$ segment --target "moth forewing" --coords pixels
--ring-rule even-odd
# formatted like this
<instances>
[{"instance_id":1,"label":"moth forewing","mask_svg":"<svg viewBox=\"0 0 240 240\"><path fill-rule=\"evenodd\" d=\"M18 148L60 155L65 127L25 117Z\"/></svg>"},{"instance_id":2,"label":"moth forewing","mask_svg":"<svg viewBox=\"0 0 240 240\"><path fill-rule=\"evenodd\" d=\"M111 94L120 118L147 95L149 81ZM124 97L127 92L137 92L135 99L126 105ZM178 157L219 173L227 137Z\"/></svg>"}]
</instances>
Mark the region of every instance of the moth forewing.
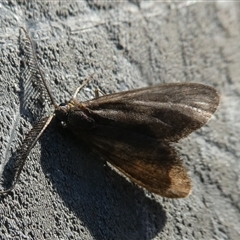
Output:
<instances>
[{"instance_id":1,"label":"moth forewing","mask_svg":"<svg viewBox=\"0 0 240 240\"><path fill-rule=\"evenodd\" d=\"M98 120L99 124L116 126L126 128L135 132L138 132L148 136L168 141L175 142L201 127L209 120L218 107L219 101L219 96L215 89L209 86L195 83L174 83L170 84L165 84L113 94L105 96L85 102L86 106L94 117Z\"/></svg>"}]
</instances>

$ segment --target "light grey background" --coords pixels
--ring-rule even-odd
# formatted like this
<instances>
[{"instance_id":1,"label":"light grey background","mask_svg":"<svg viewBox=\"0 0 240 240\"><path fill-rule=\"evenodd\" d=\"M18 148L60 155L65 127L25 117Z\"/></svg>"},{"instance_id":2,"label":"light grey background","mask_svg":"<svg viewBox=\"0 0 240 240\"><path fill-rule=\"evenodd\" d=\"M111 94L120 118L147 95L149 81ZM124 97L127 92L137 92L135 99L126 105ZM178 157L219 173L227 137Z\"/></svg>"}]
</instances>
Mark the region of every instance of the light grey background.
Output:
<instances>
[{"instance_id":1,"label":"light grey background","mask_svg":"<svg viewBox=\"0 0 240 240\"><path fill-rule=\"evenodd\" d=\"M44 2L26 3L14 1L10 3L0 3L0 142L0 172L2 176L6 162L25 133L31 128L31 124L19 115L20 76L19 26L23 26L28 30L34 41L40 65L58 103L68 100L73 92L86 77L95 72L94 80L79 94L79 99L84 100L94 97L94 90L96 86L106 93L111 93L159 83L182 82L196 82L208 84L215 87L221 95L221 105L211 121L206 126L182 141L178 146L181 155L193 181L193 193L188 198L180 200L165 199L147 192L131 183L114 171L102 160L80 145L75 139L52 124L41 139L30 153L19 182L13 192L6 196L0 198L0 239L236 239L240 239L240 175L240 145L239 140L240 110L240 4L231 2L199 3L184 2L175 4L171 3L131 1L110 3L97 1ZM12 146L10 153L8 141L15 137Z\"/></svg>"}]
</instances>

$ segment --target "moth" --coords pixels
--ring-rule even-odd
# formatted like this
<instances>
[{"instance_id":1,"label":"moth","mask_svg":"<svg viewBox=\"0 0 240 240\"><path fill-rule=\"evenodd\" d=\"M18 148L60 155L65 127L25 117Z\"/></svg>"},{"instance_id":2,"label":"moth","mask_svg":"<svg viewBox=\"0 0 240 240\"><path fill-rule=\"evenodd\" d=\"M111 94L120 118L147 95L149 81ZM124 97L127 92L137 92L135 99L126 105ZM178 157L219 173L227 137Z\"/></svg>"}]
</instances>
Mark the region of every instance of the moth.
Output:
<instances>
[{"instance_id":1,"label":"moth","mask_svg":"<svg viewBox=\"0 0 240 240\"><path fill-rule=\"evenodd\" d=\"M42 118L30 131L23 142L16 161L16 173L11 187L1 193L6 193L12 190L17 182L28 155L38 140L53 118L57 118L67 128L82 141L92 146L93 151L101 156L133 182L149 191L164 197L173 198L183 198L189 195L191 191L191 181L181 160L173 145L181 139L184 138L194 131L202 127L212 116L216 110L219 104L219 95L213 87L197 83L174 83L164 84L101 96L84 102L80 102L76 100L77 93L82 87L78 88L73 97L68 103L59 105L56 104L44 77L39 67L31 40L26 30L22 28L29 42L29 53L32 52L33 56L30 61L32 67L39 76L50 99L55 110L53 114L48 117ZM88 78L84 84L90 80Z\"/></svg>"}]
</instances>

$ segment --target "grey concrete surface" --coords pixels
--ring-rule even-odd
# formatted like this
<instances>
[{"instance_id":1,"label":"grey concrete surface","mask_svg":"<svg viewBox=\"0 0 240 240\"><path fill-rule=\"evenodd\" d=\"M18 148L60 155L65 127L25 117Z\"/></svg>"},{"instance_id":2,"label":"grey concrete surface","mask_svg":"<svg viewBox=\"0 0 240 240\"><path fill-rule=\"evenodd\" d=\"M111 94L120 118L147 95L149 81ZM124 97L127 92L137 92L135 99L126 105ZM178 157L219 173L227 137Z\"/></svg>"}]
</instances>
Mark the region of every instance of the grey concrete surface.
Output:
<instances>
[{"instance_id":1,"label":"grey concrete surface","mask_svg":"<svg viewBox=\"0 0 240 240\"><path fill-rule=\"evenodd\" d=\"M31 124L19 112L21 88L19 84L21 68L20 61L22 57L19 48L19 27L23 26L28 30L34 41L40 65L58 103L68 100L76 88L86 77L95 72L93 81L79 93L79 99L85 100L93 97L96 86L106 93L111 93L159 83L180 82L196 82L208 84L215 87L221 95L221 105L211 121L204 127L185 139L177 146L192 179L193 185L193 192L188 198L179 200L166 199L148 192L133 184L117 173L99 157L94 155L89 149L82 146L72 137L53 123L30 153L19 182L14 190L8 195L0 198L0 239L182 239L240 239L240 149L240 112L240 6L238 2L193 3L189 2L167 3L155 1L125 1L113 2L97 1L48 1L36 1L29 3L22 1L1 1L0 8L0 175L7 171L5 166L26 132L31 128Z\"/></svg>"}]
</instances>

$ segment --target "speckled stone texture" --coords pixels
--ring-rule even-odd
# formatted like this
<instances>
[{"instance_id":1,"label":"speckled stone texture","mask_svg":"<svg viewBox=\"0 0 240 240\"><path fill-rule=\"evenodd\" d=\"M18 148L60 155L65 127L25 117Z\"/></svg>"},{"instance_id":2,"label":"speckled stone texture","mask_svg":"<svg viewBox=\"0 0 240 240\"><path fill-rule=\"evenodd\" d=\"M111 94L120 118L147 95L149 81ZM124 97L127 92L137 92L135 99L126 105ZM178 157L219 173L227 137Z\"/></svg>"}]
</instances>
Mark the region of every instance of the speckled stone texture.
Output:
<instances>
[{"instance_id":1,"label":"speckled stone texture","mask_svg":"<svg viewBox=\"0 0 240 240\"><path fill-rule=\"evenodd\" d=\"M0 239L180 239L240 239L240 159L240 113L240 4L227 2L211 3L191 3L191 1L179 3L161 3L157 1L116 1L91 1L36 1L29 3L22 1L1 1L0 8L0 176L5 172L4 167L27 131L31 128L31 124L21 116L19 109L21 89L20 84L20 61L22 57L19 48L19 27L23 26L28 30L34 41L39 63L58 103L68 100L74 91L84 79L95 71L94 80L78 94L79 100L85 100L93 97L96 86L106 93L112 93L159 83L182 82L195 82L207 84L215 87L221 95L221 103L217 112L207 125L180 142L177 146L192 179L194 192L188 198L180 200L166 199L148 192L133 184L115 171L98 156L93 153L65 131L61 131L53 122L31 152L16 188L8 195L0 198ZM8 143L15 138L10 147Z\"/></svg>"}]
</instances>

